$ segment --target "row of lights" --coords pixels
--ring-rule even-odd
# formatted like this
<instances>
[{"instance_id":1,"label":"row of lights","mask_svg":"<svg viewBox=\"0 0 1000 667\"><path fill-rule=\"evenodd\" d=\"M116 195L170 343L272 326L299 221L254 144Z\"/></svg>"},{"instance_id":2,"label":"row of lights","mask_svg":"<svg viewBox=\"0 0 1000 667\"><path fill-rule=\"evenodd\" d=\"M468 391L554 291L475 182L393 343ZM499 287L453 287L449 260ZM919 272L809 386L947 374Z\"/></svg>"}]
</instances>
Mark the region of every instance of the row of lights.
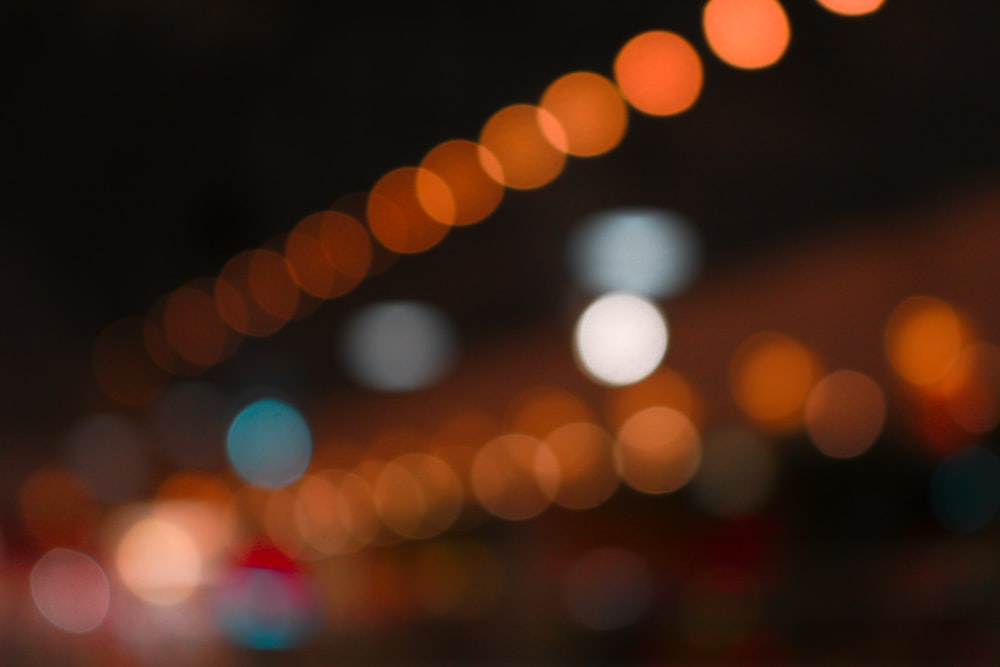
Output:
<instances>
[{"instance_id":1,"label":"row of lights","mask_svg":"<svg viewBox=\"0 0 1000 667\"><path fill-rule=\"evenodd\" d=\"M206 472L182 471L165 480L150 505L126 504L104 521L104 550L115 555L116 575L132 594L153 605L177 605L218 576L220 566L245 539L243 521L267 535L293 559L317 559L408 539L425 539L477 520L478 510L508 521L530 520L554 504L574 511L596 507L608 500L622 482L641 493L663 495L691 484L691 497L704 512L723 517L747 515L765 504L777 475L777 457L761 437L739 429L700 434L701 403L692 387L675 371L663 367L633 384L608 389L606 432L580 398L564 390L539 388L513 402L510 430L497 436L490 422L452 421L430 439L391 433L365 450L375 455L344 466L344 446L329 442L314 453L310 426L292 406L269 398L251 404L230 423L226 449L234 471L247 485L234 494L231 481ZM940 429L922 434L930 450L947 456L934 472L929 491L932 510L945 527L962 533L989 526L1000 509L1000 460L988 448L969 445L1000 422L1000 348L977 341L967 320L943 300L917 295L895 308L885 330L886 351L893 369L926 401L940 401L963 436L942 442ZM733 355L731 383L735 401L765 433L788 434L804 428L818 449L833 458L860 456L880 437L886 418L886 397L876 381L855 370L839 370L823 376L817 356L796 340L779 333L760 333L746 340ZM26 480L20 493L23 525L41 546L56 547L35 566L40 578L48 567L94 569L76 556L67 556L65 546L92 547L99 516L91 488L102 482L86 473L46 469ZM56 594L42 579L32 580L40 601ZM99 462L126 478L132 476L116 457Z\"/></svg>"},{"instance_id":2,"label":"row of lights","mask_svg":"<svg viewBox=\"0 0 1000 667\"><path fill-rule=\"evenodd\" d=\"M127 406L149 405L161 391L170 376L196 376L234 355L244 337L271 336L292 320L309 315L323 302L351 291L373 270L377 253L371 237L392 254L420 253L438 244L453 227L473 224L487 218L501 202L505 188L534 189L549 183L562 171L567 155L586 157L607 153L623 139L628 119L626 102L642 113L659 116L675 115L692 107L701 92L703 72L700 56L686 39L672 32L652 31L637 36L624 45L614 60L615 83L593 72L575 72L559 78L545 90L538 105L518 104L500 110L485 123L477 141L449 140L430 150L418 167L405 167L388 172L361 198L347 197L329 210L306 216L284 237L231 258L216 277L192 281L167 295L143 318L130 318L113 324L101 333L93 345L92 364L99 389L113 401ZM720 59L738 68L755 69L775 64L787 47L791 34L786 14L777 0L712 0L705 5L703 25L707 44ZM822 6L842 15L859 15L877 10L880 0L820 0Z\"/></svg>"}]
</instances>

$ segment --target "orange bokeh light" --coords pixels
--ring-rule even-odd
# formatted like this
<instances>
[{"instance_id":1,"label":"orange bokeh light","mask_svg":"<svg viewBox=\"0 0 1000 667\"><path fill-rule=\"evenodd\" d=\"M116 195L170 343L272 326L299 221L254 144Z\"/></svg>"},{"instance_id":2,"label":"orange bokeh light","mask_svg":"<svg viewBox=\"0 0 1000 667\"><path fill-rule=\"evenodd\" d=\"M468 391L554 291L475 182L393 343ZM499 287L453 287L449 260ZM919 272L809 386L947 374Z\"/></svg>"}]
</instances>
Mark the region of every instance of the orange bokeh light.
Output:
<instances>
[{"instance_id":1,"label":"orange bokeh light","mask_svg":"<svg viewBox=\"0 0 1000 667\"><path fill-rule=\"evenodd\" d=\"M558 463L560 483L554 499L555 503L568 509L586 509L598 506L610 497L618 487L619 481L614 463L614 447L612 437L597 425L584 422L567 423L556 429L545 438Z\"/></svg>"},{"instance_id":2,"label":"orange bokeh light","mask_svg":"<svg viewBox=\"0 0 1000 667\"><path fill-rule=\"evenodd\" d=\"M966 346L959 354L949 368L942 382L941 392L946 403L948 412L957 424L970 433L985 433L995 428L1000 422L1000 348L993 345L979 343Z\"/></svg>"},{"instance_id":3,"label":"orange bokeh light","mask_svg":"<svg viewBox=\"0 0 1000 667\"><path fill-rule=\"evenodd\" d=\"M615 460L618 472L624 482L637 491L649 494L662 494L681 488L691 479L699 467L701 459L701 444L698 432L689 419L677 410L658 406L641 410L628 419L619 430L615 454Z\"/></svg>"},{"instance_id":4,"label":"orange bokeh light","mask_svg":"<svg viewBox=\"0 0 1000 667\"><path fill-rule=\"evenodd\" d=\"M610 390L607 395L606 410L609 424L614 428L618 428L630 417L641 409L659 405L673 408L683 413L696 424L701 422L702 402L691 386L679 372L669 368L661 368L646 378L634 384Z\"/></svg>"},{"instance_id":5,"label":"orange bokeh light","mask_svg":"<svg viewBox=\"0 0 1000 667\"><path fill-rule=\"evenodd\" d=\"M560 123L551 113L531 105L519 104L506 107L493 115L484 126L479 139L480 144L489 152L484 155L495 157L495 163L480 156L482 165L487 174L497 182L514 189L533 189L548 184L560 174L565 164L565 135Z\"/></svg>"},{"instance_id":6,"label":"orange bokeh light","mask_svg":"<svg viewBox=\"0 0 1000 667\"><path fill-rule=\"evenodd\" d=\"M886 418L886 405L883 391L871 378L857 371L839 370L825 377L812 390L805 405L805 425L813 442L819 450L831 457L846 458L857 456L867 450L881 434Z\"/></svg>"},{"instance_id":7,"label":"orange bokeh light","mask_svg":"<svg viewBox=\"0 0 1000 667\"><path fill-rule=\"evenodd\" d=\"M239 254L229 260L222 270L214 288L215 304L220 317L235 331L249 336L260 337L268 336L279 330L287 323L288 319L276 316L263 308L253 296L250 283L251 267L259 250L250 250ZM273 263L266 259L258 264L254 282L259 284L265 279L262 274L266 272L267 267ZM269 292L265 286L261 293Z\"/></svg>"},{"instance_id":8,"label":"orange bokeh light","mask_svg":"<svg viewBox=\"0 0 1000 667\"><path fill-rule=\"evenodd\" d=\"M299 290L289 272L289 268L283 256L277 252L267 249L258 249L252 253L248 267L247 282L250 294L258 306L268 314L287 323L295 316L299 303Z\"/></svg>"},{"instance_id":9,"label":"orange bokeh light","mask_svg":"<svg viewBox=\"0 0 1000 667\"><path fill-rule=\"evenodd\" d=\"M127 406L138 406L150 404L161 392L167 382L167 375L159 363L154 363L151 353L146 348L147 329L151 324L140 318L128 318L115 323L104 329L94 342L91 360L96 382L101 391L112 400Z\"/></svg>"},{"instance_id":10,"label":"orange bokeh light","mask_svg":"<svg viewBox=\"0 0 1000 667\"><path fill-rule=\"evenodd\" d=\"M321 299L329 299L349 292L366 276L370 266L372 253L370 239L362 224L345 213L330 210L314 213L301 220L286 239L284 251L290 274L297 285L308 294Z\"/></svg>"},{"instance_id":11,"label":"orange bokeh light","mask_svg":"<svg viewBox=\"0 0 1000 667\"><path fill-rule=\"evenodd\" d=\"M593 417L578 396L566 390L552 386L538 386L522 392L511 403L511 430L540 438L544 438L555 429L566 424L574 422L588 421Z\"/></svg>"},{"instance_id":12,"label":"orange bokeh light","mask_svg":"<svg viewBox=\"0 0 1000 667\"><path fill-rule=\"evenodd\" d=\"M740 408L752 419L779 431L797 428L801 423L801 412L810 391L818 380L820 373L820 365L811 352L792 338L778 333L767 332L753 335L738 348L733 358L730 378L732 392Z\"/></svg>"},{"instance_id":13,"label":"orange bokeh light","mask_svg":"<svg viewBox=\"0 0 1000 667\"><path fill-rule=\"evenodd\" d=\"M79 548L87 545L97 524L99 513L95 493L85 480L68 471L55 468L43 468L30 475L21 485L18 495L21 522L24 529L37 545L43 548L50 548L58 546Z\"/></svg>"},{"instance_id":14,"label":"orange bokeh light","mask_svg":"<svg viewBox=\"0 0 1000 667\"><path fill-rule=\"evenodd\" d=\"M615 78L624 98L639 111L650 115L663 116L678 114L690 108L698 98L703 84L703 69L700 57L690 43L675 33L663 31L650 31L638 35L625 44L617 55L614 64Z\"/></svg>"},{"instance_id":15,"label":"orange bokeh light","mask_svg":"<svg viewBox=\"0 0 1000 667\"><path fill-rule=\"evenodd\" d=\"M767 67L777 62L788 47L791 33L789 21L783 8L777 0L710 0L705 6L703 12L703 26L706 39L713 52L726 63L742 69L757 69Z\"/></svg>"},{"instance_id":16,"label":"orange bokeh light","mask_svg":"<svg viewBox=\"0 0 1000 667\"><path fill-rule=\"evenodd\" d=\"M372 189L367 202L367 218L372 234L386 248L399 254L410 254L422 252L438 244L447 234L450 227L434 218L425 211L423 201L431 202L429 208L437 215L450 221L454 219L454 205L447 184L438 176L422 168L404 167L389 172L378 181ZM418 178L425 194L423 200L418 195Z\"/></svg>"},{"instance_id":17,"label":"orange bokeh light","mask_svg":"<svg viewBox=\"0 0 1000 667\"><path fill-rule=\"evenodd\" d=\"M427 214L442 223L460 226L473 224L484 219L496 209L503 197L503 188L490 174L501 173L497 159L485 148L473 142L465 140L451 140L438 145L426 155L420 165L422 169L417 178L417 195ZM447 186L452 198L451 214L448 216L448 208L440 204L440 188L428 174L435 176ZM482 165L489 164L489 170Z\"/></svg>"},{"instance_id":18,"label":"orange bokeh light","mask_svg":"<svg viewBox=\"0 0 1000 667\"><path fill-rule=\"evenodd\" d=\"M970 328L964 319L946 302L930 296L914 296L901 303L892 313L885 329L885 342L890 363L899 375L914 385L925 386L943 379L949 368L962 350L972 339Z\"/></svg>"},{"instance_id":19,"label":"orange bokeh light","mask_svg":"<svg viewBox=\"0 0 1000 667\"><path fill-rule=\"evenodd\" d=\"M476 498L487 511L500 518L514 521L532 518L544 511L550 504L557 491L559 483L557 460L548 445L539 440L524 434L509 434L500 436L483 446L475 458L470 474L471 485Z\"/></svg>"},{"instance_id":20,"label":"orange bokeh light","mask_svg":"<svg viewBox=\"0 0 1000 667\"><path fill-rule=\"evenodd\" d=\"M421 488L425 511L419 525L408 536L422 539L435 536L451 527L461 512L464 494L461 482L454 470L443 458L420 452L411 452L397 457L393 462L410 473Z\"/></svg>"},{"instance_id":21,"label":"orange bokeh light","mask_svg":"<svg viewBox=\"0 0 1000 667\"><path fill-rule=\"evenodd\" d=\"M872 13L879 9L884 3L884 0L816 0L820 5L832 12L847 16L858 16Z\"/></svg>"},{"instance_id":22,"label":"orange bokeh light","mask_svg":"<svg viewBox=\"0 0 1000 667\"><path fill-rule=\"evenodd\" d=\"M163 334L166 342L174 354L182 360L199 368L207 368L219 363L234 353L239 344L239 339L227 326L218 313L212 292L200 283L193 283L176 290L169 295L163 305L161 317Z\"/></svg>"},{"instance_id":23,"label":"orange bokeh light","mask_svg":"<svg viewBox=\"0 0 1000 667\"><path fill-rule=\"evenodd\" d=\"M591 72L573 72L558 79L547 88L543 95L539 106L553 115L559 122L565 133L565 152L577 156L595 156L608 152L621 142L627 127L627 109L620 93L613 83L604 77Z\"/></svg>"}]
</instances>

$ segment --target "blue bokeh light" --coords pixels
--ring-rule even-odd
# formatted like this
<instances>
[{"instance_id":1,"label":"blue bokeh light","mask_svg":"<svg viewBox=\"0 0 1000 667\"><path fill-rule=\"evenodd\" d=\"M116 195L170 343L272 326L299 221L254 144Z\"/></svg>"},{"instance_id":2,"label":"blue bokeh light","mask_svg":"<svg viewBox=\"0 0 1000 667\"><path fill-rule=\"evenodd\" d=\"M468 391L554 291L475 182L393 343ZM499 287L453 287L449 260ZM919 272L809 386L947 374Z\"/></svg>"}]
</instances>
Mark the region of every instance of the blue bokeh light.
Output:
<instances>
[{"instance_id":1,"label":"blue bokeh light","mask_svg":"<svg viewBox=\"0 0 1000 667\"><path fill-rule=\"evenodd\" d=\"M312 452L312 437L308 424L298 410L284 402L268 398L251 403L238 414L230 426L227 436L227 454L231 464L239 476L252 485L267 488L280 488L297 480L308 467Z\"/></svg>"},{"instance_id":2,"label":"blue bokeh light","mask_svg":"<svg viewBox=\"0 0 1000 667\"><path fill-rule=\"evenodd\" d=\"M665 210L636 208L607 210L590 216L582 221L570 241L569 256L571 270L578 286L594 295L614 291L624 291L652 298L666 298L676 295L688 287L698 274L701 264L701 244L692 226L680 216Z\"/></svg>"},{"instance_id":3,"label":"blue bokeh light","mask_svg":"<svg viewBox=\"0 0 1000 667\"><path fill-rule=\"evenodd\" d=\"M929 491L931 508L942 525L953 532L970 533L987 528L1000 510L1000 459L992 451L980 446L969 446L941 462L932 474Z\"/></svg>"},{"instance_id":4,"label":"blue bokeh light","mask_svg":"<svg viewBox=\"0 0 1000 667\"><path fill-rule=\"evenodd\" d=\"M226 573L221 577L216 591L214 609L216 621L224 636L235 644L252 649L273 651L286 650L302 645L315 635L321 625L321 606L319 596L300 573L281 571L267 568L239 567Z\"/></svg>"}]
</instances>

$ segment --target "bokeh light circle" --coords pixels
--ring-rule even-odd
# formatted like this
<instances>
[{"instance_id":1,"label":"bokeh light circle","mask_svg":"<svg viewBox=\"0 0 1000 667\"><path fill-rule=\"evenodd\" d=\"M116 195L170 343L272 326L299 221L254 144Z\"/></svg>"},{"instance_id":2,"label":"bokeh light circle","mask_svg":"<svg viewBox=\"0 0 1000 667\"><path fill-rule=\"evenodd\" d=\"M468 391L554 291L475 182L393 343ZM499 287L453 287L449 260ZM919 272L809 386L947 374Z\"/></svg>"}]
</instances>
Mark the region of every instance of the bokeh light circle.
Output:
<instances>
[{"instance_id":1,"label":"bokeh light circle","mask_svg":"<svg viewBox=\"0 0 1000 667\"><path fill-rule=\"evenodd\" d=\"M354 379L369 388L392 392L412 391L425 388L437 382L450 369L457 353L457 336L450 321L442 311L429 305L417 302L385 302L369 306L356 314L347 326L342 348L343 358L346 368Z\"/></svg>"},{"instance_id":2,"label":"bokeh light circle","mask_svg":"<svg viewBox=\"0 0 1000 667\"><path fill-rule=\"evenodd\" d=\"M691 225L677 214L666 210L636 208L602 211L584 219L575 231L569 245L570 266L577 284L591 293L624 291L655 298L667 298L684 290L695 278L701 265L701 244Z\"/></svg>"},{"instance_id":3,"label":"bokeh light circle","mask_svg":"<svg viewBox=\"0 0 1000 667\"><path fill-rule=\"evenodd\" d=\"M859 372L850 370L839 370L825 377L811 391L805 405L805 426L815 446L826 455L836 458L847 458L857 456L867 450L880 435L886 419L886 405L883 391L871 378Z\"/></svg>"},{"instance_id":4,"label":"bokeh light circle","mask_svg":"<svg viewBox=\"0 0 1000 667\"><path fill-rule=\"evenodd\" d=\"M231 423L226 440L227 455L232 466L239 476L252 485L264 488L280 488L297 480L307 469L312 453L312 436L307 422L295 408L280 400L268 398L256 401L243 409Z\"/></svg>"},{"instance_id":5,"label":"bokeh light circle","mask_svg":"<svg viewBox=\"0 0 1000 667\"><path fill-rule=\"evenodd\" d=\"M651 374L661 362L667 350L669 334L665 318L655 305L642 297L617 291L597 299L583 312L576 325L574 340L576 356L582 370L596 382L614 386L632 384Z\"/></svg>"},{"instance_id":6,"label":"bokeh light circle","mask_svg":"<svg viewBox=\"0 0 1000 667\"><path fill-rule=\"evenodd\" d=\"M591 72L573 72L559 78L547 87L539 106L553 115L560 123L565 133L565 149L568 154L585 157L599 155L607 152L619 144L623 137L627 126L627 108L618 90L610 80Z\"/></svg>"},{"instance_id":7,"label":"bokeh light circle","mask_svg":"<svg viewBox=\"0 0 1000 667\"><path fill-rule=\"evenodd\" d=\"M698 431L686 416L671 408L656 406L638 411L618 429L615 456L616 467L623 481L635 490L649 494L669 493L683 487L696 474L701 462L701 443Z\"/></svg>"},{"instance_id":8,"label":"bokeh light circle","mask_svg":"<svg viewBox=\"0 0 1000 667\"><path fill-rule=\"evenodd\" d=\"M782 57L790 41L791 31L787 15L778 0L710 0L703 9L703 26L706 39L714 53L726 63L742 69L760 69L774 64Z\"/></svg>"},{"instance_id":9,"label":"bokeh light circle","mask_svg":"<svg viewBox=\"0 0 1000 667\"><path fill-rule=\"evenodd\" d=\"M690 108L700 95L703 81L703 69L700 57L688 41L675 33L663 31L649 31L634 37L622 47L614 62L615 78L624 97L632 106L644 113L656 116L664 116L678 114Z\"/></svg>"},{"instance_id":10,"label":"bokeh light circle","mask_svg":"<svg viewBox=\"0 0 1000 667\"><path fill-rule=\"evenodd\" d=\"M116 562L118 571L127 588L139 598L156 605L172 605L180 603L190 597L201 582L203 568L202 557L194 540L187 532L172 522L156 518L145 518L134 524L122 537L116 550Z\"/></svg>"},{"instance_id":11,"label":"bokeh light circle","mask_svg":"<svg viewBox=\"0 0 1000 667\"><path fill-rule=\"evenodd\" d=\"M106 573L96 561L82 552L63 548L56 548L43 555L31 570L30 583L31 597L40 613L54 626L64 631L79 634L91 632L102 624L110 608L111 596L110 586Z\"/></svg>"},{"instance_id":12,"label":"bokeh light circle","mask_svg":"<svg viewBox=\"0 0 1000 667\"><path fill-rule=\"evenodd\" d=\"M872 13L879 9L883 5L885 0L816 0L820 5L831 12L845 16L860 16Z\"/></svg>"}]
</instances>

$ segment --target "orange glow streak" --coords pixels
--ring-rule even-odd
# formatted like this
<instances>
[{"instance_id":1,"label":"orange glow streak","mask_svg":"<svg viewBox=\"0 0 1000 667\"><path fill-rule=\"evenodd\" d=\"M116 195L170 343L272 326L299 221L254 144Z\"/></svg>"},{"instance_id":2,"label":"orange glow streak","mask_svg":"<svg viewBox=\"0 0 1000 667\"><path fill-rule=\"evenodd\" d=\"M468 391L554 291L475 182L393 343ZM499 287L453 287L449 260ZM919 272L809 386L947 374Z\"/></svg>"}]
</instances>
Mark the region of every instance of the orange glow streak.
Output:
<instances>
[{"instance_id":1,"label":"orange glow streak","mask_svg":"<svg viewBox=\"0 0 1000 667\"><path fill-rule=\"evenodd\" d=\"M592 72L574 72L559 78L548 87L543 95L539 106L557 119L565 132L565 152L577 156L595 156L608 152L621 142L627 127L627 109L620 93L614 84L606 78Z\"/></svg>"},{"instance_id":2,"label":"orange glow streak","mask_svg":"<svg viewBox=\"0 0 1000 667\"><path fill-rule=\"evenodd\" d=\"M1000 422L1000 348L986 344L972 344L963 349L949 369L942 383L941 390L946 402L948 411L957 424L970 433L985 433L994 429Z\"/></svg>"},{"instance_id":3,"label":"orange glow streak","mask_svg":"<svg viewBox=\"0 0 1000 667\"><path fill-rule=\"evenodd\" d=\"M247 282L250 294L264 312L287 323L294 317L299 304L299 290L288 270L288 266L283 256L275 251L264 249L258 249L252 253L248 267Z\"/></svg>"},{"instance_id":4,"label":"orange glow streak","mask_svg":"<svg viewBox=\"0 0 1000 667\"><path fill-rule=\"evenodd\" d=\"M175 290L167 297L162 313L162 326L166 342L181 359L202 368L214 366L235 352L240 341L228 328L216 310L213 295L196 283Z\"/></svg>"},{"instance_id":5,"label":"orange glow streak","mask_svg":"<svg viewBox=\"0 0 1000 667\"><path fill-rule=\"evenodd\" d=\"M513 521L524 520L537 516L549 506L558 489L558 462L549 447L539 440L523 434L507 434L490 441L478 453L471 469L470 480L475 496L487 511L500 518Z\"/></svg>"},{"instance_id":6,"label":"orange glow streak","mask_svg":"<svg viewBox=\"0 0 1000 667\"><path fill-rule=\"evenodd\" d=\"M256 337L269 336L281 329L288 321L272 314L262 308L252 296L250 282L250 268L258 251L250 250L236 255L223 267L214 289L216 308L220 316L231 328L240 333Z\"/></svg>"},{"instance_id":7,"label":"orange glow streak","mask_svg":"<svg viewBox=\"0 0 1000 667\"><path fill-rule=\"evenodd\" d=\"M884 0L817 0L820 5L832 12L846 16L859 16L872 13L879 9L884 3Z\"/></svg>"},{"instance_id":8,"label":"orange glow streak","mask_svg":"<svg viewBox=\"0 0 1000 667\"><path fill-rule=\"evenodd\" d=\"M544 438L555 429L568 423L588 421L592 419L590 412L579 398L565 389L549 386L539 386L525 391L512 401L512 412L511 427L513 431L527 434L539 438Z\"/></svg>"},{"instance_id":9,"label":"orange glow streak","mask_svg":"<svg viewBox=\"0 0 1000 667\"><path fill-rule=\"evenodd\" d=\"M667 368L662 368L636 384L610 390L607 395L607 409L608 423L614 428L618 428L632 415L642 409L659 405L673 408L685 414L696 424L700 423L702 412L702 402L688 382L677 371Z\"/></svg>"},{"instance_id":10,"label":"orange glow streak","mask_svg":"<svg viewBox=\"0 0 1000 667\"><path fill-rule=\"evenodd\" d=\"M435 536L451 527L459 516L463 503L463 491L461 482L453 469L443 458L422 453L414 452L397 457L393 462L409 472L419 484L425 504L425 514L421 523L409 536L422 539Z\"/></svg>"},{"instance_id":11,"label":"orange glow streak","mask_svg":"<svg viewBox=\"0 0 1000 667\"><path fill-rule=\"evenodd\" d=\"M373 259L373 251L371 238L365 227L354 216L338 211L330 211L323 214L322 223L319 232L323 250L336 272L332 296L339 296L352 290L368 275Z\"/></svg>"},{"instance_id":12,"label":"orange glow streak","mask_svg":"<svg viewBox=\"0 0 1000 667\"><path fill-rule=\"evenodd\" d=\"M679 35L664 31L649 31L634 37L622 47L614 62L614 75L623 96L634 108L649 115L660 116L674 115L687 110L694 104L700 94L703 82L703 68L700 58L692 45Z\"/></svg>"},{"instance_id":13,"label":"orange glow streak","mask_svg":"<svg viewBox=\"0 0 1000 667\"><path fill-rule=\"evenodd\" d=\"M591 423L578 422L564 425L549 434L545 441L551 449L557 461L560 474L560 484L554 499L555 503L568 509L586 509L598 506L610 497L618 487L619 480L615 469L613 438L602 429Z\"/></svg>"},{"instance_id":14,"label":"orange glow streak","mask_svg":"<svg viewBox=\"0 0 1000 667\"><path fill-rule=\"evenodd\" d=\"M454 203L451 204L452 214L445 215L451 195L445 182L432 173L418 168L406 167L391 171L380 179L372 189L367 202L367 218L372 234L386 248L399 254L412 254L422 252L438 244L447 234L450 227L427 215L418 196L418 177L422 185L427 199L433 202L432 211L450 220L454 219Z\"/></svg>"},{"instance_id":15,"label":"orange glow streak","mask_svg":"<svg viewBox=\"0 0 1000 667\"><path fill-rule=\"evenodd\" d=\"M426 155L420 165L422 169L417 178L417 191L418 197L426 212L438 222L460 226L474 224L488 217L498 206L503 196L503 187L488 174L502 173L497 159L486 149L473 142L464 140L451 140L437 146ZM440 197L440 188L435 185L433 178L427 178L428 174L436 176L448 189L452 197L451 215L447 215L447 208L435 203ZM489 164L488 170L483 164Z\"/></svg>"},{"instance_id":16,"label":"orange glow streak","mask_svg":"<svg viewBox=\"0 0 1000 667\"><path fill-rule=\"evenodd\" d=\"M79 548L85 546L92 536L98 520L99 513L94 492L82 478L68 471L54 468L44 468L35 472L22 483L18 495L20 517L23 529L39 547L46 549L58 546Z\"/></svg>"},{"instance_id":17,"label":"orange glow streak","mask_svg":"<svg viewBox=\"0 0 1000 667\"><path fill-rule=\"evenodd\" d=\"M810 391L819 378L821 372L819 363L808 350L792 338L779 333L767 332L757 334L745 341L737 350L733 358L730 377L732 391L738 405L751 418L778 431L792 430L800 426L802 409Z\"/></svg>"},{"instance_id":18,"label":"orange glow streak","mask_svg":"<svg viewBox=\"0 0 1000 667\"><path fill-rule=\"evenodd\" d=\"M129 318L115 323L104 329L94 342L91 360L95 379L100 390L110 399L126 406L138 406L150 404L161 392L167 382L167 375L161 367L152 360L145 344L147 322L140 318Z\"/></svg>"},{"instance_id":19,"label":"orange glow streak","mask_svg":"<svg viewBox=\"0 0 1000 667\"><path fill-rule=\"evenodd\" d=\"M400 537L411 538L416 537L427 512L427 504L421 485L410 471L394 462L388 462L382 468L375 482L375 501L378 512L385 526Z\"/></svg>"},{"instance_id":20,"label":"orange glow streak","mask_svg":"<svg viewBox=\"0 0 1000 667\"><path fill-rule=\"evenodd\" d=\"M689 419L678 411L664 407L651 407L640 411L626 421L619 431L615 457L618 472L624 482L637 491L649 494L659 494L671 492L684 486L693 476L699 467L701 459L701 446L699 434Z\"/></svg>"},{"instance_id":21,"label":"orange glow streak","mask_svg":"<svg viewBox=\"0 0 1000 667\"><path fill-rule=\"evenodd\" d=\"M970 328L963 318L947 303L937 298L926 296L913 296L897 306L886 325L885 342L890 363L901 377L914 385L925 386L941 380L962 349L970 342L972 337Z\"/></svg>"},{"instance_id":22,"label":"orange glow streak","mask_svg":"<svg viewBox=\"0 0 1000 667\"><path fill-rule=\"evenodd\" d=\"M849 370L841 370L828 375L813 388L805 405L805 425L816 447L826 455L837 458L847 458L860 455L872 445L881 433L886 419L886 406L884 394L879 386L865 374Z\"/></svg>"},{"instance_id":23,"label":"orange glow streak","mask_svg":"<svg viewBox=\"0 0 1000 667\"><path fill-rule=\"evenodd\" d=\"M481 158L483 169L497 182L514 189L533 189L548 184L562 172L565 164L565 134L558 120L549 112L532 105L520 104L506 107L497 112L486 122L478 141L496 160L496 164Z\"/></svg>"},{"instance_id":24,"label":"orange glow streak","mask_svg":"<svg viewBox=\"0 0 1000 667\"><path fill-rule=\"evenodd\" d=\"M781 58L788 46L791 32L788 17L778 0L710 0L705 6L703 12L703 27L708 44L718 57L728 64L743 69L758 69L773 65Z\"/></svg>"}]
</instances>

